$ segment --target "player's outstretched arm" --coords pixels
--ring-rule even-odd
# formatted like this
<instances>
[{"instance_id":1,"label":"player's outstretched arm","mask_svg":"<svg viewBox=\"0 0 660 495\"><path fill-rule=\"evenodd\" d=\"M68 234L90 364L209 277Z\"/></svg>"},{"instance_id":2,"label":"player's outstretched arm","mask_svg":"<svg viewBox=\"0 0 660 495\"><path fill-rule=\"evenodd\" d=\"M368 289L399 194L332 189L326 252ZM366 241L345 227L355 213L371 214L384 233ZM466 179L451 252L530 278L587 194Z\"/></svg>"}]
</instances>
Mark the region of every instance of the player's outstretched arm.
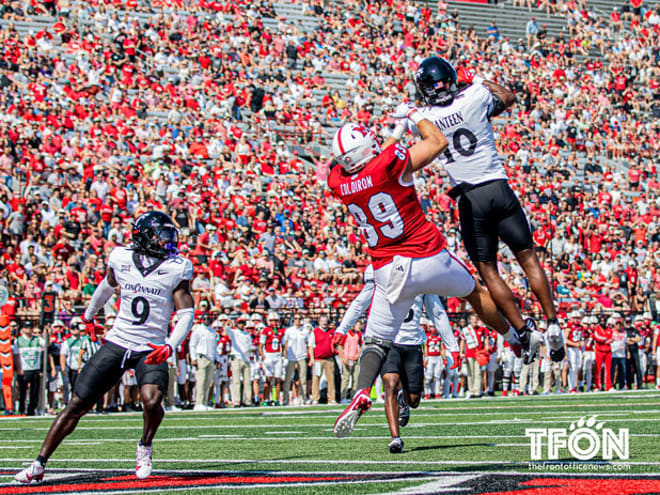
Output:
<instances>
[{"instance_id":1,"label":"player's outstretched arm","mask_svg":"<svg viewBox=\"0 0 660 495\"><path fill-rule=\"evenodd\" d=\"M409 149L410 159L408 167L411 173L419 170L429 164L441 153L448 147L448 141L437 126L429 120L424 118L415 123L424 140L415 144Z\"/></svg>"},{"instance_id":2,"label":"player's outstretched arm","mask_svg":"<svg viewBox=\"0 0 660 495\"><path fill-rule=\"evenodd\" d=\"M366 282L361 291L350 304L343 316L341 321L336 330L335 334L345 335L349 329L353 327L360 317L370 305L375 289L375 285L373 281Z\"/></svg>"},{"instance_id":3,"label":"player's outstretched arm","mask_svg":"<svg viewBox=\"0 0 660 495\"><path fill-rule=\"evenodd\" d=\"M448 141L437 126L423 116L413 104L409 103L401 103L397 107L389 116L398 120L410 120L417 128L422 136L423 140L413 145L409 150L410 157L406 171L403 176L404 180L408 181L412 180L412 173L422 168L432 162L448 145ZM397 136L395 136L389 139L393 139Z\"/></svg>"},{"instance_id":4,"label":"player's outstretched arm","mask_svg":"<svg viewBox=\"0 0 660 495\"><path fill-rule=\"evenodd\" d=\"M114 293L118 283L116 280L114 272L112 268L110 268L106 276L99 284L95 290L85 311L82 319L87 323L91 322L100 309L103 307Z\"/></svg>"}]
</instances>

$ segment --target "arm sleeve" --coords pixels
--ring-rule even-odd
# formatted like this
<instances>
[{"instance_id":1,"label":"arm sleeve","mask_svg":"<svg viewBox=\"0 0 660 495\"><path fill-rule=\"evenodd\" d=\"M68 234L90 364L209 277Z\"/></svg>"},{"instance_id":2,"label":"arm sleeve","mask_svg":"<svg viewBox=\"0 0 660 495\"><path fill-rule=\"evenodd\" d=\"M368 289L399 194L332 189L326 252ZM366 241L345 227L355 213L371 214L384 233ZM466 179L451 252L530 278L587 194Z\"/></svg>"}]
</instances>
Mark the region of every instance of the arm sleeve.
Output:
<instances>
[{"instance_id":1,"label":"arm sleeve","mask_svg":"<svg viewBox=\"0 0 660 495\"><path fill-rule=\"evenodd\" d=\"M94 292L87 308L84 313L84 319L89 322L93 319L98 312L114 294L115 288L110 285L107 280L107 275L100 283Z\"/></svg>"},{"instance_id":2,"label":"arm sleeve","mask_svg":"<svg viewBox=\"0 0 660 495\"><path fill-rule=\"evenodd\" d=\"M193 325L194 315L194 308L184 308L177 311L177 322L170 336L166 339L166 343L171 346L174 352L180 344L184 341ZM191 347L191 355L193 347L191 342L190 349Z\"/></svg>"},{"instance_id":3,"label":"arm sleeve","mask_svg":"<svg viewBox=\"0 0 660 495\"><path fill-rule=\"evenodd\" d=\"M459 348L453 332L451 328L448 316L444 307L438 295L433 294L426 294L424 297L424 305L429 316L437 330L446 348L451 352L458 352Z\"/></svg>"},{"instance_id":4,"label":"arm sleeve","mask_svg":"<svg viewBox=\"0 0 660 495\"><path fill-rule=\"evenodd\" d=\"M357 321L366 310L371 302L373 294L375 290L375 284L372 282L367 282L358 295L351 303L344 314L341 321L336 330L336 333L345 334Z\"/></svg>"}]
</instances>

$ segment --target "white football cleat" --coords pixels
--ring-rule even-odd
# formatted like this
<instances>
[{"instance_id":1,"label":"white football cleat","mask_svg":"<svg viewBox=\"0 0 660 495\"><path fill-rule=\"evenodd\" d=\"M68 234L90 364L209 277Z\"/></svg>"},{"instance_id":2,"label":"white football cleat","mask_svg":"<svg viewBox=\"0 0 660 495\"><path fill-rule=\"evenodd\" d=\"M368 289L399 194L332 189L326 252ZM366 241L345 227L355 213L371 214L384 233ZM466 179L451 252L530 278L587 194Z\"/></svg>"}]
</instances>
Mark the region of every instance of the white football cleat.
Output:
<instances>
[{"instance_id":1,"label":"white football cleat","mask_svg":"<svg viewBox=\"0 0 660 495\"><path fill-rule=\"evenodd\" d=\"M45 469L43 465L35 459L29 467L21 471L15 475L15 481L26 485L33 484L41 484L43 481Z\"/></svg>"},{"instance_id":2,"label":"white football cleat","mask_svg":"<svg viewBox=\"0 0 660 495\"><path fill-rule=\"evenodd\" d=\"M148 477L152 472L152 446L143 446L138 442L136 454L136 477L139 479L144 479Z\"/></svg>"},{"instance_id":3,"label":"white football cleat","mask_svg":"<svg viewBox=\"0 0 660 495\"><path fill-rule=\"evenodd\" d=\"M340 415L335 422L333 430L335 437L340 438L347 437L353 430L357 422L363 413L364 413L371 407L372 403L370 395L370 388L366 388L361 390L356 394L351 402L347 407Z\"/></svg>"}]
</instances>

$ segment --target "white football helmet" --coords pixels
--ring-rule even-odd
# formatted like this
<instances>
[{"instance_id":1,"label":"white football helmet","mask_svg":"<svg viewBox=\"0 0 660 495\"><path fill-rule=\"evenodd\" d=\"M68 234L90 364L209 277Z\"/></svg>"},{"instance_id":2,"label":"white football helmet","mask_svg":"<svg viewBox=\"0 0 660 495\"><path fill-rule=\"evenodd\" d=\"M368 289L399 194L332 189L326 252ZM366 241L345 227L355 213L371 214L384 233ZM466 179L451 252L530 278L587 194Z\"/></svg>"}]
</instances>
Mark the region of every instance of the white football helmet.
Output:
<instances>
[{"instance_id":1,"label":"white football helmet","mask_svg":"<svg viewBox=\"0 0 660 495\"><path fill-rule=\"evenodd\" d=\"M347 123L338 130L333 139L332 148L332 152L335 159L346 171L351 174L356 172L362 168L367 162L377 156L381 151L374 132L363 125L352 123Z\"/></svg>"}]
</instances>

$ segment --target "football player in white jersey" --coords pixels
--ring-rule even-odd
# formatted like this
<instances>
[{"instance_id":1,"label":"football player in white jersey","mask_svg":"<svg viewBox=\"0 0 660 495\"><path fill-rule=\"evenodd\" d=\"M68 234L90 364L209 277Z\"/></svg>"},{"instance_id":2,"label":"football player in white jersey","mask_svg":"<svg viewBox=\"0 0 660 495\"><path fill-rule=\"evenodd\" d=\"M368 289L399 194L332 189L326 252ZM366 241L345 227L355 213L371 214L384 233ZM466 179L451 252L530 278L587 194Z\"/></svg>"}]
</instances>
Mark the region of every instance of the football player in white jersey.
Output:
<instances>
[{"instance_id":1,"label":"football player in white jersey","mask_svg":"<svg viewBox=\"0 0 660 495\"><path fill-rule=\"evenodd\" d=\"M385 390L385 409L392 436L389 452L398 453L403 452L403 443L399 436L399 425L405 426L409 419L409 407L416 408L419 404L424 387L424 357L421 346L426 342L426 334L420 327L420 320L424 306L450 354L447 367L453 369L460 366L459 348L450 326L448 316L438 296L434 294L418 295L397 334L392 347L385 358L380 370ZM370 305L375 289L373 265L368 265L364 273L364 285L361 291L350 304L335 332L336 335L342 336L353 326ZM341 346L342 341L335 337Z\"/></svg>"},{"instance_id":2,"label":"football player in white jersey","mask_svg":"<svg viewBox=\"0 0 660 495\"><path fill-rule=\"evenodd\" d=\"M443 165L449 176L453 187L449 195L458 201L462 238L469 255L487 286L493 299L510 323L517 329L524 347L532 348L523 358L530 363L538 350L538 345L527 346L526 337L541 340L536 333L527 334L527 330L535 330L533 320L525 320L521 314L512 292L498 273L496 260L499 239L510 247L527 276L548 320L548 336L553 361L562 361L564 357L564 339L559 324L550 286L534 250L534 242L527 218L515 194L508 184L506 172L495 146L493 131L490 119L500 114L515 103L515 96L507 88L462 70L462 80L470 85L459 93L456 69L446 60L438 57L429 57L421 62L415 74L415 82L426 106L420 110L423 116L435 123L446 137L450 144L435 162Z\"/></svg>"},{"instance_id":3,"label":"football player in white jersey","mask_svg":"<svg viewBox=\"0 0 660 495\"><path fill-rule=\"evenodd\" d=\"M134 369L143 405L143 433L137 447L136 478L143 479L150 475L152 470L152 441L165 413L161 404L167 390L168 380L167 359L188 334L193 322L193 298L189 289L194 269L190 261L179 256L177 250L178 232L171 218L162 212L152 211L139 216L133 224L131 248L117 247L109 254L107 274L96 289L84 314L84 320L91 324L96 314L110 298L118 286L120 293L120 309L112 327L107 333L105 343L84 366L77 379L70 402L54 421L35 461L15 476L15 480L24 484L43 481L46 462L65 437L74 431L81 417L88 412L105 393L117 383L127 369ZM168 337L170 319L176 309L177 323Z\"/></svg>"},{"instance_id":4,"label":"football player in white jersey","mask_svg":"<svg viewBox=\"0 0 660 495\"><path fill-rule=\"evenodd\" d=\"M448 363L447 368L454 369L460 365L458 346L450 327L448 318L438 296L434 294L418 295L406 318L402 324L392 346L383 363L381 373L385 391L385 410L392 439L389 445L390 453L402 453L404 445L398 429L407 425L410 415L410 408L418 408L424 389L424 356L423 347L428 339L420 324L424 306L427 310L434 324L443 338L448 335L447 349L455 349L447 359Z\"/></svg>"}]
</instances>

